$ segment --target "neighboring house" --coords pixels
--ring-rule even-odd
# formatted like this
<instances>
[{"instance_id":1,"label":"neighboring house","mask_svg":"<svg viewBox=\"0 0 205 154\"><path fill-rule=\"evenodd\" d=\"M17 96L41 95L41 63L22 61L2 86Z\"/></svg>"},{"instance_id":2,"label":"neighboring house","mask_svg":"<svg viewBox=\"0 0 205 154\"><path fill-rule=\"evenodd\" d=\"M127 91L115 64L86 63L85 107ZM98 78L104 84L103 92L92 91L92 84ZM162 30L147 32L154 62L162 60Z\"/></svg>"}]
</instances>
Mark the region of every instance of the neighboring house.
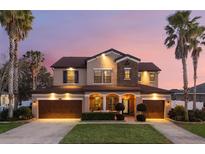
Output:
<instances>
[{"instance_id":1,"label":"neighboring house","mask_svg":"<svg viewBox=\"0 0 205 154\"><path fill-rule=\"evenodd\" d=\"M2 109L4 108L8 108L9 102L9 100L8 93L4 92L0 95L0 111L4 110Z\"/></svg>"},{"instance_id":2,"label":"neighboring house","mask_svg":"<svg viewBox=\"0 0 205 154\"><path fill-rule=\"evenodd\" d=\"M143 62L138 58L128 54L123 53L114 49L110 49L91 57L63 57L51 66L54 74L54 84L52 87L44 89L37 89L32 95L33 104L32 105L33 113L36 118L71 118L80 117L82 112L107 112L115 110L115 104L119 102L124 104L125 106L124 114L130 116L136 116L136 105L140 103L145 103L148 109L147 114L147 118L162 118L166 117L170 107L171 96L168 90L158 88L158 76L161 69L151 62Z\"/></svg>"},{"instance_id":3,"label":"neighboring house","mask_svg":"<svg viewBox=\"0 0 205 154\"><path fill-rule=\"evenodd\" d=\"M203 83L196 86L196 102L197 100L196 107L199 109L203 109L201 108L205 107L205 83ZM172 108L173 108L177 105L183 105L184 107L184 97L183 90L173 89L171 90L172 94ZM194 87L193 87L189 89L189 98L188 109L193 109L193 97Z\"/></svg>"}]
</instances>

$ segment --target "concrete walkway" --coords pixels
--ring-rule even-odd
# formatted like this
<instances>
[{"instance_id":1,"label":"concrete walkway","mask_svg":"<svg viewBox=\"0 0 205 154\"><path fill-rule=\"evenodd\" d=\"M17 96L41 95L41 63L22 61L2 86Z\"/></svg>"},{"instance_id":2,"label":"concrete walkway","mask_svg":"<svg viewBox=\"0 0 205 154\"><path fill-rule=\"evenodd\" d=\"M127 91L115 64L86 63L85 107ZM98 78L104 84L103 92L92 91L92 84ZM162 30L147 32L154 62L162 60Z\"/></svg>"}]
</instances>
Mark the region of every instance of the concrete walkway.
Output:
<instances>
[{"instance_id":1,"label":"concrete walkway","mask_svg":"<svg viewBox=\"0 0 205 154\"><path fill-rule=\"evenodd\" d=\"M13 129L4 133L0 134L0 144L57 144L67 133L69 131L81 120L75 119L40 119L42 120L37 120Z\"/></svg>"},{"instance_id":2,"label":"concrete walkway","mask_svg":"<svg viewBox=\"0 0 205 154\"><path fill-rule=\"evenodd\" d=\"M167 120L151 120L147 122L150 124L156 129L160 132L171 141L176 144L205 144L205 139L186 130L182 128Z\"/></svg>"}]
</instances>

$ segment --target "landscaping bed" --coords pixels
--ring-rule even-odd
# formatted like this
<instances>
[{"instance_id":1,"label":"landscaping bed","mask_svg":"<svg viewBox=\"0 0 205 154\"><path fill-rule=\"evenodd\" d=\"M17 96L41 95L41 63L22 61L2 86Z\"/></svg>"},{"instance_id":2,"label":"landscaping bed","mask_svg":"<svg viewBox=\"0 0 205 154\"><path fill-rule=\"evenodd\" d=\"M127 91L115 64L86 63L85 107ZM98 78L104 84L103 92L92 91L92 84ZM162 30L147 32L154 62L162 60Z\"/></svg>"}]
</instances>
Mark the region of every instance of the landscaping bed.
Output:
<instances>
[{"instance_id":1,"label":"landscaping bed","mask_svg":"<svg viewBox=\"0 0 205 154\"><path fill-rule=\"evenodd\" d=\"M161 144L165 144L172 143L151 126L146 124L139 125L135 124L78 124L64 137L60 143L65 144Z\"/></svg>"}]
</instances>

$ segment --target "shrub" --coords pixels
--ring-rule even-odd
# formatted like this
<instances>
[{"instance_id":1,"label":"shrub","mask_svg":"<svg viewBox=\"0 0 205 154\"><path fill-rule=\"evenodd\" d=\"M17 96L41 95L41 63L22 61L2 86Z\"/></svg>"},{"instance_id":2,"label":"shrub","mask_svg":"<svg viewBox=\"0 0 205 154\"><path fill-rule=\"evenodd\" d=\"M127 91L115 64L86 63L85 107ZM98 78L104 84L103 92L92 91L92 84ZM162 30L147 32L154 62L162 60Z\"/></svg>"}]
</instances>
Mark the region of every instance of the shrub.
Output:
<instances>
[{"instance_id":1,"label":"shrub","mask_svg":"<svg viewBox=\"0 0 205 154\"><path fill-rule=\"evenodd\" d=\"M168 113L169 118L174 119L175 117L174 109L171 109Z\"/></svg>"},{"instance_id":2,"label":"shrub","mask_svg":"<svg viewBox=\"0 0 205 154\"><path fill-rule=\"evenodd\" d=\"M118 103L115 105L115 109L118 111L122 111L126 108L125 107L123 103Z\"/></svg>"},{"instance_id":3,"label":"shrub","mask_svg":"<svg viewBox=\"0 0 205 154\"><path fill-rule=\"evenodd\" d=\"M120 114L116 114L117 121L118 120L124 120L124 115Z\"/></svg>"},{"instance_id":4,"label":"shrub","mask_svg":"<svg viewBox=\"0 0 205 154\"><path fill-rule=\"evenodd\" d=\"M179 105L177 106L173 109L173 111L175 115L174 119L178 121L184 121L185 119L185 108L182 106Z\"/></svg>"},{"instance_id":5,"label":"shrub","mask_svg":"<svg viewBox=\"0 0 205 154\"><path fill-rule=\"evenodd\" d=\"M202 120L200 119L195 116L195 112L192 110L190 110L188 111L189 121L194 122L200 122Z\"/></svg>"},{"instance_id":6,"label":"shrub","mask_svg":"<svg viewBox=\"0 0 205 154\"><path fill-rule=\"evenodd\" d=\"M194 111L194 114L195 118L202 120L200 121L205 121L205 112L201 111L203 110L198 110L198 109Z\"/></svg>"},{"instance_id":7,"label":"shrub","mask_svg":"<svg viewBox=\"0 0 205 154\"><path fill-rule=\"evenodd\" d=\"M30 108L28 107L21 107L17 109L14 111L14 117L18 119L19 120L27 120L32 118L32 112Z\"/></svg>"},{"instance_id":8,"label":"shrub","mask_svg":"<svg viewBox=\"0 0 205 154\"><path fill-rule=\"evenodd\" d=\"M145 122L146 120L146 116L142 114L140 114L136 116L137 121Z\"/></svg>"},{"instance_id":9,"label":"shrub","mask_svg":"<svg viewBox=\"0 0 205 154\"><path fill-rule=\"evenodd\" d=\"M8 120L8 109L3 109L3 110L0 114L0 120L4 121Z\"/></svg>"},{"instance_id":10,"label":"shrub","mask_svg":"<svg viewBox=\"0 0 205 154\"><path fill-rule=\"evenodd\" d=\"M147 110L147 108L145 104L141 103L142 104L138 104L137 107L137 111L146 112Z\"/></svg>"},{"instance_id":11,"label":"shrub","mask_svg":"<svg viewBox=\"0 0 205 154\"><path fill-rule=\"evenodd\" d=\"M89 120L115 120L115 114L117 113L111 112L88 112L86 113L82 113L81 119L82 121Z\"/></svg>"}]
</instances>

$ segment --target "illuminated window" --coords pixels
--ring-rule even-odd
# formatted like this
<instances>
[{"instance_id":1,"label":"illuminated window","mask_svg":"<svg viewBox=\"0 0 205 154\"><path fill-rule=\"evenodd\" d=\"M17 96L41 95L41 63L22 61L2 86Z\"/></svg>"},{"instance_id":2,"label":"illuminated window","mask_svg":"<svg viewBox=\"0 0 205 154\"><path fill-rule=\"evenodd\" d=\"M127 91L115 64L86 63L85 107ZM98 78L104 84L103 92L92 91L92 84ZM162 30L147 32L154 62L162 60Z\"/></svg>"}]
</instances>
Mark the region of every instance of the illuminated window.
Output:
<instances>
[{"instance_id":1,"label":"illuminated window","mask_svg":"<svg viewBox=\"0 0 205 154\"><path fill-rule=\"evenodd\" d=\"M67 73L67 82L70 83L74 83L75 81L75 74L74 70L68 70Z\"/></svg>"},{"instance_id":2,"label":"illuminated window","mask_svg":"<svg viewBox=\"0 0 205 154\"><path fill-rule=\"evenodd\" d=\"M76 70L70 69L72 70L67 70L63 71L63 83L78 83L79 81L79 75L77 74L79 74L78 70Z\"/></svg>"},{"instance_id":3,"label":"illuminated window","mask_svg":"<svg viewBox=\"0 0 205 154\"><path fill-rule=\"evenodd\" d=\"M141 72L138 72L138 81L141 81Z\"/></svg>"},{"instance_id":4,"label":"illuminated window","mask_svg":"<svg viewBox=\"0 0 205 154\"><path fill-rule=\"evenodd\" d=\"M111 70L104 70L103 73L103 82L106 83L111 83Z\"/></svg>"},{"instance_id":5,"label":"illuminated window","mask_svg":"<svg viewBox=\"0 0 205 154\"><path fill-rule=\"evenodd\" d=\"M94 83L111 83L111 70L94 70Z\"/></svg>"},{"instance_id":6,"label":"illuminated window","mask_svg":"<svg viewBox=\"0 0 205 154\"><path fill-rule=\"evenodd\" d=\"M124 71L124 80L130 80L131 79L130 76L130 68L125 68Z\"/></svg>"},{"instance_id":7,"label":"illuminated window","mask_svg":"<svg viewBox=\"0 0 205 154\"><path fill-rule=\"evenodd\" d=\"M151 82L155 81L155 73L149 73L150 80Z\"/></svg>"},{"instance_id":8,"label":"illuminated window","mask_svg":"<svg viewBox=\"0 0 205 154\"><path fill-rule=\"evenodd\" d=\"M90 110L93 111L98 111L103 109L103 105L102 98L101 96L93 96L95 97L91 97L90 102Z\"/></svg>"}]
</instances>

